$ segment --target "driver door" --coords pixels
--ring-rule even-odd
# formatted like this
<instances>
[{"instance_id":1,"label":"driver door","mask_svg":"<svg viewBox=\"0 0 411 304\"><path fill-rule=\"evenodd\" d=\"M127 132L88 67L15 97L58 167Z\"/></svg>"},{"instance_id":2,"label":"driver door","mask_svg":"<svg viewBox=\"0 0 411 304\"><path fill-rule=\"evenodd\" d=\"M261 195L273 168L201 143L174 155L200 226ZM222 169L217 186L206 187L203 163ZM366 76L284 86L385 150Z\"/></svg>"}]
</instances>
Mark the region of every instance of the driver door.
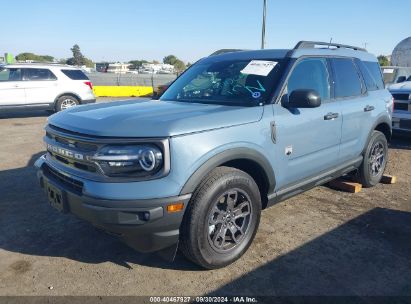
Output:
<instances>
[{"instance_id":1,"label":"driver door","mask_svg":"<svg viewBox=\"0 0 411 304\"><path fill-rule=\"evenodd\" d=\"M332 98L331 74L327 58L307 57L296 62L288 78L285 91L282 97L283 104L274 104L273 107L277 141L275 145L277 162L280 174L277 179L277 190L283 188L315 176L336 166L339 162L339 149L341 134L342 118L341 114L340 103ZM321 96L321 105L316 108L288 108L284 106L288 99L288 94L297 89L309 89L314 90Z\"/></svg>"}]
</instances>

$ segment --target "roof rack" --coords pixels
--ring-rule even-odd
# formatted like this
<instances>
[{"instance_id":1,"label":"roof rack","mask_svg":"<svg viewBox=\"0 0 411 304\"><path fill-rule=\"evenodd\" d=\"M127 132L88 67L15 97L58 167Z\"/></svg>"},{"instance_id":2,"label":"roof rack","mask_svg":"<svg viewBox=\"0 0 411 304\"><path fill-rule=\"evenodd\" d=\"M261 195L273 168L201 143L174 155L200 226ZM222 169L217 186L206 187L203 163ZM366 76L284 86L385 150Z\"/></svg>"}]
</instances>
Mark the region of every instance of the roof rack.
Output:
<instances>
[{"instance_id":1,"label":"roof rack","mask_svg":"<svg viewBox=\"0 0 411 304\"><path fill-rule=\"evenodd\" d=\"M328 48L332 47L339 48L343 48L350 49L358 51L362 51L366 52L368 51L364 48L362 48L354 46L340 44L328 42L307 41L306 41L299 41L294 48L294 50L299 49L316 48L316 46L325 46Z\"/></svg>"},{"instance_id":2,"label":"roof rack","mask_svg":"<svg viewBox=\"0 0 411 304\"><path fill-rule=\"evenodd\" d=\"M218 55L227 53L234 52L245 51L245 49L221 49L219 50L218 50L209 55L210 56Z\"/></svg>"}]
</instances>

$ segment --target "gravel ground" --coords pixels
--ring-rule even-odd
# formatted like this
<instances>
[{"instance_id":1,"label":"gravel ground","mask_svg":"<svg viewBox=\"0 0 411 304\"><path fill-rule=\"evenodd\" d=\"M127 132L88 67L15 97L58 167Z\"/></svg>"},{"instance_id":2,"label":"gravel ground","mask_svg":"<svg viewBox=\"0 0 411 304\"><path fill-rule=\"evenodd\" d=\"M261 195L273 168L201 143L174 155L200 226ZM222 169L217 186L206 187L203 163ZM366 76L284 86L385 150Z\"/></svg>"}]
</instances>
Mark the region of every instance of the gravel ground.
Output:
<instances>
[{"instance_id":1,"label":"gravel ground","mask_svg":"<svg viewBox=\"0 0 411 304\"><path fill-rule=\"evenodd\" d=\"M42 140L47 112L11 112L0 116L0 233L0 295L235 295L353 295L357 296L374 295L411 295L411 140L407 138L395 138L390 148L390 160L387 171L398 176L398 182L393 185L380 184L371 189L365 189L357 194L350 194L323 187L319 187L276 205L264 211L257 236L247 253L236 263L220 270L204 271L187 261L179 253L174 263L163 260L154 254L141 254L133 251L114 238L98 231L88 224L70 215L62 215L48 206L44 195L38 186L33 163L44 151Z\"/></svg>"}]
</instances>

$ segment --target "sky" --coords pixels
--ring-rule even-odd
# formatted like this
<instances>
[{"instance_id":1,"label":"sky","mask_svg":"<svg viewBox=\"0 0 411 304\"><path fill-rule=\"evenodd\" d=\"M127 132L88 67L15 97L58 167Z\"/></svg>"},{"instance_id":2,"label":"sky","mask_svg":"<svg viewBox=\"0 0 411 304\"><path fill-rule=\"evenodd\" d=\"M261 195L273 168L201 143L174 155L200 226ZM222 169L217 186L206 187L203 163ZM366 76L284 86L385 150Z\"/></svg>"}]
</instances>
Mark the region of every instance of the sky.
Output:
<instances>
[{"instance_id":1,"label":"sky","mask_svg":"<svg viewBox=\"0 0 411 304\"><path fill-rule=\"evenodd\" d=\"M259 49L261 44L262 8L263 0L82 0L40 0L36 1L28 0L12 1L0 0L1 17L0 54L9 52L15 55L22 52L31 52L42 55L50 55L56 58L66 58L71 56L70 48L75 44L79 45L83 54L94 61L127 61L135 59L160 60L171 53L186 62L193 62L219 49L226 48ZM408 22L411 5L411 0L267 0L266 48L291 48L300 40L330 41L360 46L366 45L369 51L377 55L383 54L390 55L397 43L411 35Z\"/></svg>"}]
</instances>

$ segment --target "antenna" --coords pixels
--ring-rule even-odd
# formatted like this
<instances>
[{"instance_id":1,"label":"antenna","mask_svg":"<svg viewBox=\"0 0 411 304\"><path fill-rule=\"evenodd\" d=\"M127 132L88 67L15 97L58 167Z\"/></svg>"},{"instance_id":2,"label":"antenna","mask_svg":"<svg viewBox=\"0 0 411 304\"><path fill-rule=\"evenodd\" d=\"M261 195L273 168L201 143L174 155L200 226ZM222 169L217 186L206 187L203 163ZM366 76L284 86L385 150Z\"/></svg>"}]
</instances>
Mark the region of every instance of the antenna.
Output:
<instances>
[{"instance_id":1,"label":"antenna","mask_svg":"<svg viewBox=\"0 0 411 304\"><path fill-rule=\"evenodd\" d=\"M266 0L263 0L263 14L262 19L263 17L262 24L262 28L261 45L261 49L264 49L265 43L265 36L266 20Z\"/></svg>"}]
</instances>

